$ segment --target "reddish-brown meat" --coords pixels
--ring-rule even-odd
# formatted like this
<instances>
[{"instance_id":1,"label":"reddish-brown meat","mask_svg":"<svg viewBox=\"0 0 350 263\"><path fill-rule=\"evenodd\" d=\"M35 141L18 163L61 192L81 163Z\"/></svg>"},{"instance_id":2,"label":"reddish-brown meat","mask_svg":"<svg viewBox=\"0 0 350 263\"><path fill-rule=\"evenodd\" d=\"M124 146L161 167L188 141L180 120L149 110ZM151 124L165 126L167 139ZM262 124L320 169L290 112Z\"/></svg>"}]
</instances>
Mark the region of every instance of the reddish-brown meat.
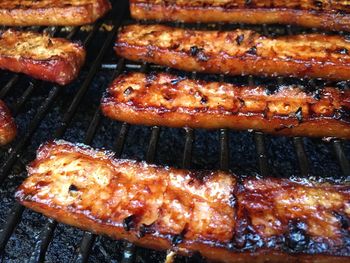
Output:
<instances>
[{"instance_id":1,"label":"reddish-brown meat","mask_svg":"<svg viewBox=\"0 0 350 263\"><path fill-rule=\"evenodd\" d=\"M108 0L24 0L0 0L0 24L8 26L31 26L35 25L40 26L77 26L92 23L102 16L112 8Z\"/></svg>"},{"instance_id":2,"label":"reddish-brown meat","mask_svg":"<svg viewBox=\"0 0 350 263\"><path fill-rule=\"evenodd\" d=\"M196 172L152 165L141 162L114 159L111 153L97 151L82 145L75 145L62 141L47 143L39 149L37 158L28 168L29 176L16 192L17 201L26 206L64 223L100 234L105 234L117 239L124 238L138 245L156 249L170 249L186 255L198 250L205 258L223 262L349 262L350 250L349 243L350 187L346 185L319 184L306 181L299 183L286 179L249 179L239 178L232 174L218 171L214 172L206 171Z\"/></svg>"},{"instance_id":3,"label":"reddish-brown meat","mask_svg":"<svg viewBox=\"0 0 350 263\"><path fill-rule=\"evenodd\" d=\"M61 85L68 84L78 76L81 67L85 60L85 49L79 44L70 42L61 38L52 38L47 35L31 32L16 31L11 29L3 32L0 37L0 68L20 73L24 73L36 78L57 83Z\"/></svg>"},{"instance_id":4,"label":"reddish-brown meat","mask_svg":"<svg viewBox=\"0 0 350 263\"><path fill-rule=\"evenodd\" d=\"M350 42L343 36L332 36L320 34L310 34L280 37L266 37L249 30L221 31L202 31L176 28L159 25L131 25L123 28L118 36L115 47L116 53L121 56L131 60L150 62L182 70L236 75L283 76L322 78L336 80L345 80L350 79Z\"/></svg>"},{"instance_id":5,"label":"reddish-brown meat","mask_svg":"<svg viewBox=\"0 0 350 263\"><path fill-rule=\"evenodd\" d=\"M201 0L197 1L179 0L166 1L162 0L130 0L130 8L132 16L136 19L149 19L167 21L180 21L192 23L199 22L203 22L207 23L214 22L244 23L253 24L291 24L309 27L323 28L333 30L341 30L350 31L350 8L347 1L330 1L296 0L285 1L277 0L210 0Z\"/></svg>"},{"instance_id":6,"label":"reddish-brown meat","mask_svg":"<svg viewBox=\"0 0 350 263\"><path fill-rule=\"evenodd\" d=\"M4 145L9 143L10 142L15 138L17 131L16 125L14 120L8 108L3 101L0 100L0 145Z\"/></svg>"},{"instance_id":7,"label":"reddish-brown meat","mask_svg":"<svg viewBox=\"0 0 350 263\"><path fill-rule=\"evenodd\" d=\"M273 89L261 86L237 86L226 83L200 81L163 73L154 74L132 73L119 76L108 89L102 100L101 108L104 114L113 119L139 125L202 128L212 129L225 128L244 130L252 129L272 134L290 136L331 137L350 139L350 121L349 117L350 103L350 90L342 90L328 87L309 93L299 86L277 86Z\"/></svg>"}]
</instances>

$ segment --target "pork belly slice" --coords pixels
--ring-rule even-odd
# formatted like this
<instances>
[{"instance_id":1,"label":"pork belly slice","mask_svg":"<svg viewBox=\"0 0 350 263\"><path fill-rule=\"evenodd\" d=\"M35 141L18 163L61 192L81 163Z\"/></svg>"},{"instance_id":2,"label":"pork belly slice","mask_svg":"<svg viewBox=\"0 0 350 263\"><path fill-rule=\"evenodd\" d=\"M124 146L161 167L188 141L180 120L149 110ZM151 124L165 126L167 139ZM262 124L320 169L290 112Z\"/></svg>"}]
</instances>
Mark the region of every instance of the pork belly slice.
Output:
<instances>
[{"instance_id":1,"label":"pork belly slice","mask_svg":"<svg viewBox=\"0 0 350 263\"><path fill-rule=\"evenodd\" d=\"M0 25L13 26L76 26L93 23L99 18L103 16L111 9L111 3L107 0L31 0L27 1L19 0L2 0L0 3Z\"/></svg>"},{"instance_id":2,"label":"pork belly slice","mask_svg":"<svg viewBox=\"0 0 350 263\"><path fill-rule=\"evenodd\" d=\"M17 191L16 197L19 202L29 208L67 224L100 234L104 234L117 239L126 239L138 245L154 249L171 249L179 253L187 255L198 251L206 258L220 262L294 262L342 262L349 259L349 215L350 189L348 185L338 185L314 183L306 181L299 183L286 179L258 178L240 178L233 174L219 171L191 171L159 166L128 160L115 159L112 153L62 141L54 141L41 146L37 154L37 158L28 168L29 176Z\"/></svg>"},{"instance_id":3,"label":"pork belly slice","mask_svg":"<svg viewBox=\"0 0 350 263\"><path fill-rule=\"evenodd\" d=\"M9 143L16 137L17 129L15 122L12 116L10 111L6 105L1 99L0 102L0 145L4 145Z\"/></svg>"},{"instance_id":4,"label":"pork belly slice","mask_svg":"<svg viewBox=\"0 0 350 263\"><path fill-rule=\"evenodd\" d=\"M141 20L174 21L180 21L190 23L202 22L206 23L219 22L236 23L259 24L290 24L314 28L320 28L338 31L342 30L346 31L350 31L350 8L346 1L304 1L299 0L283 1L269 1L253 0L249 1L225 0L202 0L198 1L176 0L169 1L159 0L130 0L130 8L133 18Z\"/></svg>"},{"instance_id":5,"label":"pork belly slice","mask_svg":"<svg viewBox=\"0 0 350 263\"><path fill-rule=\"evenodd\" d=\"M65 85L73 81L78 75L82 66L85 61L86 52L82 45L78 43L74 43L62 38L54 38L44 34L31 32L17 31L10 29L1 33L0 38L0 68L20 73L26 74L34 78L57 83L61 85Z\"/></svg>"},{"instance_id":6,"label":"pork belly slice","mask_svg":"<svg viewBox=\"0 0 350 263\"><path fill-rule=\"evenodd\" d=\"M336 36L320 34L308 34L277 37L267 37L250 30L218 31L214 30L206 31L176 28L160 25L135 25L125 26L119 33L115 45L115 50L118 55L130 60L148 62L187 71L191 71L237 75L278 76L309 78L321 78L335 80L350 80L350 43L345 36Z\"/></svg>"},{"instance_id":7,"label":"pork belly slice","mask_svg":"<svg viewBox=\"0 0 350 263\"><path fill-rule=\"evenodd\" d=\"M301 86L239 86L222 82L208 82L190 79L186 77L164 73L131 73L118 76L110 86L102 99L101 106L103 114L115 120L141 125L214 129L226 128L240 130L254 130L277 135L291 136L332 137L350 139L350 124L348 116L350 105L350 91L329 87L310 92Z\"/></svg>"}]
</instances>

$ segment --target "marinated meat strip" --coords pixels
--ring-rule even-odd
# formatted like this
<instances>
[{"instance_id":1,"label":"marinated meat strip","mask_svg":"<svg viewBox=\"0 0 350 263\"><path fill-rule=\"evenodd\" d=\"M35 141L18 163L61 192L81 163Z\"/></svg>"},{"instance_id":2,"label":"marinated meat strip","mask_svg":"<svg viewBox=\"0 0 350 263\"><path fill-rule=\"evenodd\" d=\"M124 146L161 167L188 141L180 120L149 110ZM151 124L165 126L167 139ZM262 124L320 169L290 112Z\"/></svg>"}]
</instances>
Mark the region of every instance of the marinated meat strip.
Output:
<instances>
[{"instance_id":1,"label":"marinated meat strip","mask_svg":"<svg viewBox=\"0 0 350 263\"><path fill-rule=\"evenodd\" d=\"M101 108L104 114L113 119L139 125L200 128L213 129L226 128L242 130L252 129L277 135L292 136L327 137L334 137L350 139L350 121L349 117L350 101L350 90L327 87L311 92L301 86L239 86L221 82L207 82L165 73L129 73L118 77L110 86L102 99Z\"/></svg>"},{"instance_id":2,"label":"marinated meat strip","mask_svg":"<svg viewBox=\"0 0 350 263\"><path fill-rule=\"evenodd\" d=\"M349 261L350 251L349 242L350 190L349 185L322 184L305 180L299 182L286 179L239 177L233 174L219 171L190 171L158 166L135 161L115 159L112 153L96 150L80 144L76 145L62 141L54 141L41 146L37 154L37 158L28 168L29 176L20 187L16 194L17 200L27 207L64 223L100 234L105 234L117 239L126 239L138 245L154 249L170 249L185 255L198 251L206 258L220 262L343 262Z\"/></svg>"},{"instance_id":3,"label":"marinated meat strip","mask_svg":"<svg viewBox=\"0 0 350 263\"><path fill-rule=\"evenodd\" d=\"M0 3L0 25L13 26L76 26L93 23L99 18L101 17L111 9L111 3L107 0L2 0Z\"/></svg>"},{"instance_id":4,"label":"marinated meat strip","mask_svg":"<svg viewBox=\"0 0 350 263\"><path fill-rule=\"evenodd\" d=\"M114 47L118 55L131 60L148 62L187 71L191 71L237 75L277 76L319 78L335 80L350 80L350 43L345 36L335 36L320 34L310 34L276 37L267 37L250 30L218 31L205 31L175 28L161 25L136 25L124 26L119 34Z\"/></svg>"},{"instance_id":5,"label":"marinated meat strip","mask_svg":"<svg viewBox=\"0 0 350 263\"><path fill-rule=\"evenodd\" d=\"M0 38L0 68L29 75L35 78L57 83L63 85L70 83L78 76L80 69L84 63L86 54L84 49L81 44L71 42L62 38L54 38L44 34L31 32L17 31L10 29L1 33Z\"/></svg>"},{"instance_id":6,"label":"marinated meat strip","mask_svg":"<svg viewBox=\"0 0 350 263\"><path fill-rule=\"evenodd\" d=\"M0 100L0 145L4 145L9 143L15 138L17 131L16 125L14 120L12 116L11 115L10 111L3 101Z\"/></svg>"},{"instance_id":7,"label":"marinated meat strip","mask_svg":"<svg viewBox=\"0 0 350 263\"><path fill-rule=\"evenodd\" d=\"M148 19L166 21L179 21L191 23L200 22L210 23L215 22L244 23L253 24L291 24L308 27L317 28L321 28L338 31L343 30L350 31L350 4L346 1L328 1L322 0L318 1L312 0L292 0L288 1L274 0L201 0L197 1L179 0L166 1L164 0L130 0L130 8L132 16L136 19Z\"/></svg>"}]
</instances>

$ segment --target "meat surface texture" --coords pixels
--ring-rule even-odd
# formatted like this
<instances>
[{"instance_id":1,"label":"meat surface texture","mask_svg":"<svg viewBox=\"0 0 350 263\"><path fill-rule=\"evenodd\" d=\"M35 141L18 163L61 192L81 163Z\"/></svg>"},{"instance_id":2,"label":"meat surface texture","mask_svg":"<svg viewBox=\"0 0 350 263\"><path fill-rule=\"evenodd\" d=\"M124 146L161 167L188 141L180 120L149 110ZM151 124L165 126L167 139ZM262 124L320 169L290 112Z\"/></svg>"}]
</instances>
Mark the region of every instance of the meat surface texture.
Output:
<instances>
[{"instance_id":1,"label":"meat surface texture","mask_svg":"<svg viewBox=\"0 0 350 263\"><path fill-rule=\"evenodd\" d=\"M136 24L124 27L118 35L115 46L116 53L120 56L131 60L148 62L187 71L191 71L237 75L278 76L294 77L321 78L333 80L350 80L350 43L345 36L336 36L320 34L308 34L277 37L267 37L250 30L219 31L215 30L206 31L176 28L160 25L140 25Z\"/></svg>"},{"instance_id":2,"label":"meat surface texture","mask_svg":"<svg viewBox=\"0 0 350 263\"><path fill-rule=\"evenodd\" d=\"M186 77L164 73L130 73L118 77L110 86L102 99L101 108L103 113L110 118L138 125L202 128L211 129L227 128L242 130L254 130L272 134L288 136L333 137L350 139L350 121L349 117L350 103L350 90L343 90L328 87L310 92L306 91L303 86L239 86L221 82L208 82L190 79Z\"/></svg>"},{"instance_id":3,"label":"meat surface texture","mask_svg":"<svg viewBox=\"0 0 350 263\"><path fill-rule=\"evenodd\" d=\"M0 25L13 26L76 26L93 23L99 18L101 17L111 9L111 3L107 0L2 0L0 3Z\"/></svg>"},{"instance_id":4,"label":"meat surface texture","mask_svg":"<svg viewBox=\"0 0 350 263\"><path fill-rule=\"evenodd\" d=\"M242 23L253 24L292 24L306 27L321 28L338 31L343 30L350 31L350 7L347 1L335 1L296 0L285 1L277 0L201 0L197 1L179 0L166 1L164 0L130 0L130 8L133 18L141 20L146 19L166 21L177 21L193 23L200 22L210 23L215 22Z\"/></svg>"},{"instance_id":5,"label":"meat surface texture","mask_svg":"<svg viewBox=\"0 0 350 263\"><path fill-rule=\"evenodd\" d=\"M17 131L16 125L14 120L10 112L10 111L3 101L0 100L0 145L4 145L9 143L15 138Z\"/></svg>"},{"instance_id":6,"label":"meat surface texture","mask_svg":"<svg viewBox=\"0 0 350 263\"><path fill-rule=\"evenodd\" d=\"M44 34L31 32L17 31L10 29L1 33L0 38L0 68L20 73L23 73L35 78L57 83L63 85L70 83L78 76L80 69L84 63L86 54L85 50L81 44L71 42L62 38L54 38Z\"/></svg>"},{"instance_id":7,"label":"meat surface texture","mask_svg":"<svg viewBox=\"0 0 350 263\"><path fill-rule=\"evenodd\" d=\"M83 145L76 145L61 141L54 141L41 146L37 154L37 158L28 168L29 176L19 188L16 194L17 200L25 206L61 222L100 234L104 234L117 239L126 239L138 245L154 249L170 249L185 255L198 251L205 257L220 262L344 262L349 260L350 253L349 240L350 192L349 185L322 184L309 181L298 182L287 179L238 177L233 174L219 171L190 171L152 165L137 161L115 159L112 153L95 150Z\"/></svg>"}]
</instances>

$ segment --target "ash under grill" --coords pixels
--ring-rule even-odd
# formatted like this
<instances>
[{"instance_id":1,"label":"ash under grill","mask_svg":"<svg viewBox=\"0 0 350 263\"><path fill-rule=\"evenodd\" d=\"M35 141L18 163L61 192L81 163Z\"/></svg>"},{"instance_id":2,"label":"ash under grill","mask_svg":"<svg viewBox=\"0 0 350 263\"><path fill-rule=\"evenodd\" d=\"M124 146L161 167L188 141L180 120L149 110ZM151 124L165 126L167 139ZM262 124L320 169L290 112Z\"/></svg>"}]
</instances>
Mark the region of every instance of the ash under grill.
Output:
<instances>
[{"instance_id":1,"label":"ash under grill","mask_svg":"<svg viewBox=\"0 0 350 263\"><path fill-rule=\"evenodd\" d=\"M82 41L88 49L88 60L78 80L64 88L8 72L1 72L0 83L0 97L7 102L16 118L19 129L19 136L11 145L1 149L0 188L0 221L1 225L0 240L1 261L6 262L22 262L26 259L30 262L110 262L164 262L165 253L139 248L122 241L116 241L66 226L24 208L14 201L14 192L26 175L25 166L35 157L35 151L41 143L54 138L63 138L72 142L80 142L113 150L118 157L144 160L161 164L194 169L231 169L238 174L258 174L262 175L316 177L321 181L350 181L350 165L347 157L350 153L350 143L338 140L323 141L318 139L274 137L252 132L238 132L225 130L213 131L134 126L109 120L101 116L99 109L100 98L110 82L116 76L125 71L140 71L145 72L161 70L172 71L155 65L141 64L117 58L111 48L120 25L132 23L129 17L127 1L114 1L111 14L90 28L35 28L39 31L47 30L54 35ZM291 83L302 84L311 89L321 88L325 83L319 80L273 79L217 76L174 71L178 73L209 80L223 80L240 84L272 84ZM227 29L232 28L251 28L266 34L279 35L300 33L313 31L287 26L214 25L209 28ZM179 262L187 261L192 262L202 261L197 254L190 258L180 258ZM102 22L113 25L113 29L109 31L103 30ZM347 82L333 83L343 88L347 88ZM202 24L188 25L193 28L205 28ZM179 22L176 26L185 27Z\"/></svg>"}]
</instances>

